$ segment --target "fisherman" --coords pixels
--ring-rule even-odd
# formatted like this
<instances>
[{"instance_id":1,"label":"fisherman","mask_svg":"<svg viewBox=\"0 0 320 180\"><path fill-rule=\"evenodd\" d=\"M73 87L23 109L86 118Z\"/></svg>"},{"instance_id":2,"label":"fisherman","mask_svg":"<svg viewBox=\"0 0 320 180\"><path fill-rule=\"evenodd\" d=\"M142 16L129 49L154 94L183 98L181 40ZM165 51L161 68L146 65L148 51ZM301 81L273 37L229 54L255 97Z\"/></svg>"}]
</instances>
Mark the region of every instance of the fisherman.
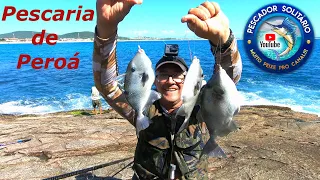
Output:
<instances>
[{"instance_id":1,"label":"fisherman","mask_svg":"<svg viewBox=\"0 0 320 180\"><path fill-rule=\"evenodd\" d=\"M133 179L208 179L207 171L208 161L208 156L201 155L204 144L204 133L205 129L202 123L197 120L196 116L198 108L195 108L185 129L178 133L177 132L182 123L183 119L175 119L175 113L182 104L181 95L182 89L184 85L184 79L188 68L185 62L181 57L177 57L173 60L164 56L156 65L156 74L155 85L157 90L162 96L160 100L155 101L152 105L146 112L146 114L152 122L148 128L140 131L138 141L136 148L133 168L134 172ZM141 4L143 0L97 0L97 24L95 32L93 59L93 68L95 85L101 93L110 106L133 125L135 126L135 113L131 106L126 101L125 95L119 87L116 78L118 75L118 70L116 53L118 24L123 20L133 6L137 4ZM207 1L195 8L190 9L187 15L182 17L181 21L187 24L190 30L194 32L197 36L208 40L211 46L211 51L215 58L215 62L219 62L223 68L235 83L239 81L242 70L242 64L236 40L230 28L228 19L224 14L217 3Z\"/></svg>"},{"instance_id":2,"label":"fisherman","mask_svg":"<svg viewBox=\"0 0 320 180\"><path fill-rule=\"evenodd\" d=\"M99 92L95 86L92 86L91 91L91 97L93 109L93 112L96 116L98 112L97 113L96 108L99 108L99 113L102 114L102 107L100 98L100 94Z\"/></svg>"}]
</instances>

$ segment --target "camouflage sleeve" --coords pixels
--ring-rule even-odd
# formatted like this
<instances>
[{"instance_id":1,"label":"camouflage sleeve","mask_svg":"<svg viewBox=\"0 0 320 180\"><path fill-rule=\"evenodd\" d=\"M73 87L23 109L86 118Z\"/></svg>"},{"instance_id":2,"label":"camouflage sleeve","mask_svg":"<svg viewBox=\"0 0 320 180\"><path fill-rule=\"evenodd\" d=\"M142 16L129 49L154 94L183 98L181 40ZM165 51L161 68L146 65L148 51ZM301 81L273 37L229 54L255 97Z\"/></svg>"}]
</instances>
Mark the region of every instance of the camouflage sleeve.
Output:
<instances>
[{"instance_id":1,"label":"camouflage sleeve","mask_svg":"<svg viewBox=\"0 0 320 180\"><path fill-rule=\"evenodd\" d=\"M230 46L223 52L213 52L213 49L211 45L211 50L215 57L215 62L220 62L223 69L225 69L227 73L230 77L235 83L236 85L239 81L242 73L242 62L240 54L238 49L237 42L236 38L234 38Z\"/></svg>"},{"instance_id":2,"label":"camouflage sleeve","mask_svg":"<svg viewBox=\"0 0 320 180\"><path fill-rule=\"evenodd\" d=\"M127 102L122 91L118 86L118 83L116 79L119 74L116 54L117 38L117 33L107 39L103 39L99 37L96 28L95 33L94 41L93 60L93 72L95 85L108 104L117 112L123 117L129 121L134 126L134 111L131 107Z\"/></svg>"}]
</instances>

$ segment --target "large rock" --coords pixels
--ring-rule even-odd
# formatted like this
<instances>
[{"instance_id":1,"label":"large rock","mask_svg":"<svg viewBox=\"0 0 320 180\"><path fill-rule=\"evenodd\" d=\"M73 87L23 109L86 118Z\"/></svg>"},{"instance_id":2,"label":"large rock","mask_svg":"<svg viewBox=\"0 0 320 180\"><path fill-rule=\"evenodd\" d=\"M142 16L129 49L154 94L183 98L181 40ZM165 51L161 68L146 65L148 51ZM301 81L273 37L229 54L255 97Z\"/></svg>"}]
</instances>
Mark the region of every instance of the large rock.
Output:
<instances>
[{"instance_id":1,"label":"large rock","mask_svg":"<svg viewBox=\"0 0 320 180\"><path fill-rule=\"evenodd\" d=\"M136 143L137 142L133 126L123 119L113 111L107 112L101 115L92 115L86 111L79 111L50 114L38 116L33 115L23 116L0 115L0 143L9 143L21 139L31 139L29 142L10 144L0 147L0 179L41 179L55 176L122 159L133 157ZM289 108L270 106L257 106L253 107L242 107L241 112L235 118L242 129L218 140L218 144L229 154L227 159L210 158L209 175L211 179L320 179L320 125L319 116L291 111ZM97 180L102 178L110 179L119 170L132 162L132 158L119 163L89 172L84 175L73 176L67 179L92 179L93 174ZM130 179L133 173L131 168L126 168L114 177L114 179Z\"/></svg>"}]
</instances>

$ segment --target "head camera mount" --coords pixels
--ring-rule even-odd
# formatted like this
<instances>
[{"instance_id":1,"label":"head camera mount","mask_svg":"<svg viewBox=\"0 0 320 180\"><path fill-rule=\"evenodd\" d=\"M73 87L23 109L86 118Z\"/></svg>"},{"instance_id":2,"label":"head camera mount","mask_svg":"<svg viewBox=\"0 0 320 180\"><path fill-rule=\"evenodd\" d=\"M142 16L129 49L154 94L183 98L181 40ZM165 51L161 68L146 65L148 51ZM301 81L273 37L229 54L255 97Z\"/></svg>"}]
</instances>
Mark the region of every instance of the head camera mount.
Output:
<instances>
[{"instance_id":1,"label":"head camera mount","mask_svg":"<svg viewBox=\"0 0 320 180\"><path fill-rule=\"evenodd\" d=\"M164 52L165 56L178 56L179 51L179 47L178 44L166 44L165 47Z\"/></svg>"}]
</instances>

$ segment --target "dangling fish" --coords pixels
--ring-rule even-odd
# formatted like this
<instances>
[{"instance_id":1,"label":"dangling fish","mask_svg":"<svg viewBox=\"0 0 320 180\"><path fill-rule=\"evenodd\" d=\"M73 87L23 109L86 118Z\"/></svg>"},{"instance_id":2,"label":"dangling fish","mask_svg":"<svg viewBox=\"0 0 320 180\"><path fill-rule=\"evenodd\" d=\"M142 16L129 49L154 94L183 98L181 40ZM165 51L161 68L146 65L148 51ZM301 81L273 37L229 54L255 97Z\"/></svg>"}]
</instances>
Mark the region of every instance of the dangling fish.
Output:
<instances>
[{"instance_id":1,"label":"dangling fish","mask_svg":"<svg viewBox=\"0 0 320 180\"><path fill-rule=\"evenodd\" d=\"M233 120L233 118L240 110L239 94L235 85L224 69L218 63L214 74L208 82L202 89L201 93L199 96L200 111L197 116L202 122L206 122L207 127L209 131L210 137L203 150L203 153L207 154L214 157L226 157L224 152L218 145L214 139L218 136L226 136L231 132L239 129Z\"/></svg>"},{"instance_id":2,"label":"dangling fish","mask_svg":"<svg viewBox=\"0 0 320 180\"><path fill-rule=\"evenodd\" d=\"M148 117L146 117L143 113L144 110L155 101L161 98L161 95L155 91L151 89L155 79L155 75L152 66L152 62L145 53L144 50L139 47L138 51L134 58L129 62L126 72L124 82L124 93L126 98L128 102L135 111L136 115L136 132L138 137L141 130L145 129L149 126L150 122Z\"/></svg>"},{"instance_id":3,"label":"dangling fish","mask_svg":"<svg viewBox=\"0 0 320 180\"><path fill-rule=\"evenodd\" d=\"M198 97L199 94L202 87L203 77L203 71L200 64L200 60L195 56L191 64L185 79L184 84L181 95L181 98L183 102L182 106L177 110L176 117L181 116L185 117L185 119L178 132L181 132L185 127L187 125L193 109L197 101Z\"/></svg>"}]
</instances>

